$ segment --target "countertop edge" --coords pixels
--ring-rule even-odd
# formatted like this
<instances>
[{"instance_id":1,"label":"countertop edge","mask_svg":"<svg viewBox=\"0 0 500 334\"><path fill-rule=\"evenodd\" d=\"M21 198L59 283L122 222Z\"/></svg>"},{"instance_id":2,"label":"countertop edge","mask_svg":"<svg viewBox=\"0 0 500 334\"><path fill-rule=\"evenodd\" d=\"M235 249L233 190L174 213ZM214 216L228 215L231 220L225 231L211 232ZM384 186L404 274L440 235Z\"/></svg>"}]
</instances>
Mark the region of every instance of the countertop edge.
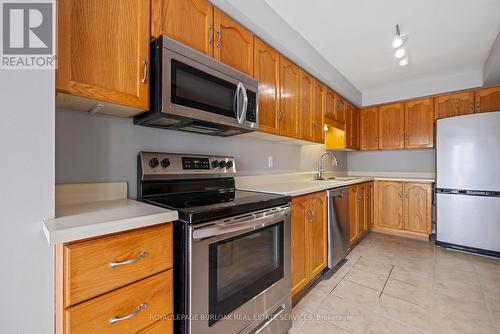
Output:
<instances>
[{"instance_id":1,"label":"countertop edge","mask_svg":"<svg viewBox=\"0 0 500 334\"><path fill-rule=\"evenodd\" d=\"M168 211L170 212L165 212L128 218L103 222L99 223L72 227L62 230L50 231L46 225L46 223L52 219L43 220L43 230L49 245L53 246L54 245L68 242L75 241L117 233L144 227L152 226L170 222L178 219L178 211Z\"/></svg>"}]
</instances>

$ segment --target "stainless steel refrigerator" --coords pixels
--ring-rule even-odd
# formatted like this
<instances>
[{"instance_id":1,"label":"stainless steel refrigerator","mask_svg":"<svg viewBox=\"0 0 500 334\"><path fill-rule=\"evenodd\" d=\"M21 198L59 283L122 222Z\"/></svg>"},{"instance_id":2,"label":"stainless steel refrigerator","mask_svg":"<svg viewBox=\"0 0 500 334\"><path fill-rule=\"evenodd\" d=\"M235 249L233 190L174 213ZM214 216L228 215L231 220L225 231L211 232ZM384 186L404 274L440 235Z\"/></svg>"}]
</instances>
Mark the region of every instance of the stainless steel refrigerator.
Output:
<instances>
[{"instance_id":1,"label":"stainless steel refrigerator","mask_svg":"<svg viewBox=\"0 0 500 334\"><path fill-rule=\"evenodd\" d=\"M484 113L441 119L437 121L436 132L436 159L437 177L436 182L437 204L437 230L436 237L438 245L495 256L500 256L500 111L498 112Z\"/></svg>"}]
</instances>

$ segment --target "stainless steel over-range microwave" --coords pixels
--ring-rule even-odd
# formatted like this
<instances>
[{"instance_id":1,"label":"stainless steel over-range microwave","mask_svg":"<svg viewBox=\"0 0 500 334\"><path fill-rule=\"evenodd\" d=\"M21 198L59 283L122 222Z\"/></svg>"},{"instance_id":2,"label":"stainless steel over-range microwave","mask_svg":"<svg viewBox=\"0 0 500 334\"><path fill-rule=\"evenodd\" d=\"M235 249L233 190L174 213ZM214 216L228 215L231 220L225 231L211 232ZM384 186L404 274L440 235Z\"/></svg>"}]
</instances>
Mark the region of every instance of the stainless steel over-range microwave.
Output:
<instances>
[{"instance_id":1,"label":"stainless steel over-range microwave","mask_svg":"<svg viewBox=\"0 0 500 334\"><path fill-rule=\"evenodd\" d=\"M178 42L161 35L157 40L152 43L151 70L151 109L147 112L134 118L134 122L139 125L186 131L219 136L229 136L256 130L258 126L258 82L253 78Z\"/></svg>"}]
</instances>

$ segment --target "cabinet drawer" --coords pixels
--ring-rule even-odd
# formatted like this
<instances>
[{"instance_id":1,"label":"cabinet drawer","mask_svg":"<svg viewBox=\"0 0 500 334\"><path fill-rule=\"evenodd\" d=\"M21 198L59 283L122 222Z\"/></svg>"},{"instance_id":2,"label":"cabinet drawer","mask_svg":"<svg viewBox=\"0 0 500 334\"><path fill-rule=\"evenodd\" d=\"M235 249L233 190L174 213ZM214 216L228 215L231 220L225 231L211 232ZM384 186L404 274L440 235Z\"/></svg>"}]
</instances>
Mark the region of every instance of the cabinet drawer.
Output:
<instances>
[{"instance_id":1,"label":"cabinet drawer","mask_svg":"<svg viewBox=\"0 0 500 334\"><path fill-rule=\"evenodd\" d=\"M167 315L173 312L172 270L168 270L99 297L69 308L65 312L65 333L77 334L82 333L86 334L99 333L135 333L146 328L156 322L159 316ZM128 320L116 321L116 317L123 318L130 315ZM111 319L115 319L116 323L111 323ZM144 305L143 310L139 309L141 305Z\"/></svg>"},{"instance_id":2,"label":"cabinet drawer","mask_svg":"<svg viewBox=\"0 0 500 334\"><path fill-rule=\"evenodd\" d=\"M81 302L165 270L172 267L172 228L171 223L147 228L71 244L64 245L64 284L65 288L64 303L66 307ZM127 261L129 263L113 266L112 263L123 263Z\"/></svg>"}]
</instances>

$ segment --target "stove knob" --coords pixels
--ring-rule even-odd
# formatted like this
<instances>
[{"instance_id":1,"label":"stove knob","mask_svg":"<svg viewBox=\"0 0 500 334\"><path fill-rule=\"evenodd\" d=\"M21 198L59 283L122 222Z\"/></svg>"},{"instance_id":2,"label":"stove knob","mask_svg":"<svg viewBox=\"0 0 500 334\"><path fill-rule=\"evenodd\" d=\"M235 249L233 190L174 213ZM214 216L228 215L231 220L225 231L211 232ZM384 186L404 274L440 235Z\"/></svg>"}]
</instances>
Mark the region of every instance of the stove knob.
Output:
<instances>
[{"instance_id":1,"label":"stove knob","mask_svg":"<svg viewBox=\"0 0 500 334\"><path fill-rule=\"evenodd\" d=\"M159 162L157 158L156 157L149 160L149 166L152 168L154 168L158 166L159 164Z\"/></svg>"},{"instance_id":2,"label":"stove knob","mask_svg":"<svg viewBox=\"0 0 500 334\"><path fill-rule=\"evenodd\" d=\"M224 161L220 161L219 164L219 166L221 169L226 167L226 162Z\"/></svg>"},{"instance_id":3,"label":"stove knob","mask_svg":"<svg viewBox=\"0 0 500 334\"><path fill-rule=\"evenodd\" d=\"M231 160L227 162L226 165L227 168L232 168L233 166L233 160L232 162Z\"/></svg>"},{"instance_id":4,"label":"stove knob","mask_svg":"<svg viewBox=\"0 0 500 334\"><path fill-rule=\"evenodd\" d=\"M215 168L219 166L219 162L217 160L213 160L211 164L212 168Z\"/></svg>"},{"instance_id":5,"label":"stove knob","mask_svg":"<svg viewBox=\"0 0 500 334\"><path fill-rule=\"evenodd\" d=\"M164 158L161 162L162 169L163 168L168 168L166 167L170 166L170 160L168 158Z\"/></svg>"}]
</instances>

